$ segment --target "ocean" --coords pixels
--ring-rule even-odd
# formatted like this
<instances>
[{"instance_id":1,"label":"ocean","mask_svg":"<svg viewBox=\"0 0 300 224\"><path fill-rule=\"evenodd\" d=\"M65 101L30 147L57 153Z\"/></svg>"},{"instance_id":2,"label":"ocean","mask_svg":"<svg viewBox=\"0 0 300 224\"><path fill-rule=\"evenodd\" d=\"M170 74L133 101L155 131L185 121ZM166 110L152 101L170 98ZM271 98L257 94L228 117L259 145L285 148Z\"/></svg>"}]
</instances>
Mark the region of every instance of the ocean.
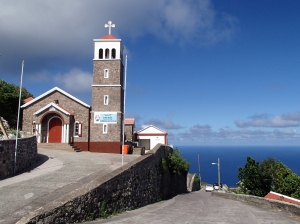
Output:
<instances>
[{"instance_id":1,"label":"ocean","mask_svg":"<svg viewBox=\"0 0 300 224\"><path fill-rule=\"evenodd\" d=\"M189 172L199 174L198 167L198 153L200 157L200 169L201 181L208 183L213 183L218 182L218 166L211 163L218 163L218 158L220 158L220 175L221 183L226 184L230 187L236 187L236 184L239 180L237 176L238 174L238 166L244 167L248 155L257 161L261 162L268 158L274 158L280 161L298 175L300 175L300 146L175 146L181 153L182 157L186 159L190 164Z\"/></svg>"}]
</instances>

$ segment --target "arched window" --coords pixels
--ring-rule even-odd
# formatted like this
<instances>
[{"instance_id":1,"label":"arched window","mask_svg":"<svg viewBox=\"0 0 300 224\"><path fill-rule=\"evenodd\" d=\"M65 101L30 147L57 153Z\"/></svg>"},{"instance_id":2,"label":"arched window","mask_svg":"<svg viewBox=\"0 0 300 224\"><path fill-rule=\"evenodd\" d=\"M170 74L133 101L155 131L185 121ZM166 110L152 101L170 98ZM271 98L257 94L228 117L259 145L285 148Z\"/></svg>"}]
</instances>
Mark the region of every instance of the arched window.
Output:
<instances>
[{"instance_id":1,"label":"arched window","mask_svg":"<svg viewBox=\"0 0 300 224\"><path fill-rule=\"evenodd\" d=\"M112 59L115 59L116 57L116 49L113 48L112 51Z\"/></svg>"},{"instance_id":2,"label":"arched window","mask_svg":"<svg viewBox=\"0 0 300 224\"><path fill-rule=\"evenodd\" d=\"M103 48L99 49L99 59L103 59L103 49L101 49Z\"/></svg>"},{"instance_id":3,"label":"arched window","mask_svg":"<svg viewBox=\"0 0 300 224\"><path fill-rule=\"evenodd\" d=\"M109 59L109 49L106 49L105 52L105 59Z\"/></svg>"},{"instance_id":4,"label":"arched window","mask_svg":"<svg viewBox=\"0 0 300 224\"><path fill-rule=\"evenodd\" d=\"M82 135L82 123L81 123L77 121L75 121L74 126L74 137L81 137Z\"/></svg>"}]
</instances>

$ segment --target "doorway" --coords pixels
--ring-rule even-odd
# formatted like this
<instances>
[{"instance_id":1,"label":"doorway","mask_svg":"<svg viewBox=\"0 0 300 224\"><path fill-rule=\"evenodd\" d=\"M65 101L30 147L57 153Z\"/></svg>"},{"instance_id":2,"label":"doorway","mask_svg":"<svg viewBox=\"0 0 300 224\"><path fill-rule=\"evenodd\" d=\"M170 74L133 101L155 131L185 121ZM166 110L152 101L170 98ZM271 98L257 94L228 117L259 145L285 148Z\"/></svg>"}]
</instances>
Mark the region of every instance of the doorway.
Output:
<instances>
[{"instance_id":1,"label":"doorway","mask_svg":"<svg viewBox=\"0 0 300 224\"><path fill-rule=\"evenodd\" d=\"M51 119L49 123L49 129L48 142L51 143L61 143L62 137L62 122L60 118L56 117L55 117Z\"/></svg>"}]
</instances>

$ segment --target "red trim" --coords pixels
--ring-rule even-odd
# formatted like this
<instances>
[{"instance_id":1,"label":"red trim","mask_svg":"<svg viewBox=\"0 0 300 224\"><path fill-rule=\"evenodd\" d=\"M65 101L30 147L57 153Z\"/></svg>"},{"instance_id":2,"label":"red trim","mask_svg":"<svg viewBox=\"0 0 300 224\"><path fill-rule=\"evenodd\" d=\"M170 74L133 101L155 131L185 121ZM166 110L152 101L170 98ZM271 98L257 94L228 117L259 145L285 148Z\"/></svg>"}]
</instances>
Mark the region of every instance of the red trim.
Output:
<instances>
[{"instance_id":1,"label":"red trim","mask_svg":"<svg viewBox=\"0 0 300 224\"><path fill-rule=\"evenodd\" d=\"M121 154L122 152L122 146L120 142L90 142L90 152L94 152L109 153L114 153Z\"/></svg>"}]
</instances>

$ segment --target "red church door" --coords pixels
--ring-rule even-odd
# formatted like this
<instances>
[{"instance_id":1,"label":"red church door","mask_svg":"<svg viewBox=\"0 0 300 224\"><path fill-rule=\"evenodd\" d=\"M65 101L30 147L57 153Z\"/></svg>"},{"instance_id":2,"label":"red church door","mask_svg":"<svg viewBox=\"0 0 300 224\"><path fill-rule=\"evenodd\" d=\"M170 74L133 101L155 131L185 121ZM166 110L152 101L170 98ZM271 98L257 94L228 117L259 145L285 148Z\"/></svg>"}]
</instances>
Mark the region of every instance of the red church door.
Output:
<instances>
[{"instance_id":1,"label":"red church door","mask_svg":"<svg viewBox=\"0 0 300 224\"><path fill-rule=\"evenodd\" d=\"M52 118L49 124L49 135L48 142L50 143L59 142L59 143L61 142L62 132L62 121L58 118Z\"/></svg>"}]
</instances>

